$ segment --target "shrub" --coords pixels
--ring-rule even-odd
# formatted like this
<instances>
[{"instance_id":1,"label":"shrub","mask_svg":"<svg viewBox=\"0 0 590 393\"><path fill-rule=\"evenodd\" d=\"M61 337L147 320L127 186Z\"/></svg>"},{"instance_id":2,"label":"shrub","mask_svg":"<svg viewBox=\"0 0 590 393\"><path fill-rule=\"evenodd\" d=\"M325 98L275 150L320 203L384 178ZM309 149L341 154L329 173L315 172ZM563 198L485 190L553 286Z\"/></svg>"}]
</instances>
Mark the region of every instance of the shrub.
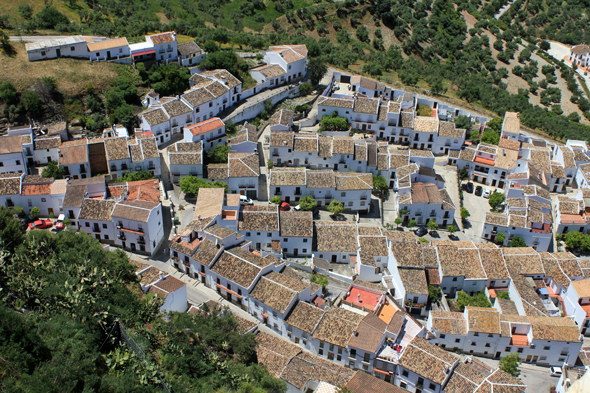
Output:
<instances>
[{"instance_id":1,"label":"shrub","mask_svg":"<svg viewBox=\"0 0 590 393\"><path fill-rule=\"evenodd\" d=\"M307 83L302 85L301 85L299 89L300 93L304 94L305 95L309 94L312 90L313 89L313 85L311 83Z\"/></svg>"},{"instance_id":2,"label":"shrub","mask_svg":"<svg viewBox=\"0 0 590 393\"><path fill-rule=\"evenodd\" d=\"M273 161L269 159L267 162L267 165L269 169L272 169L274 165Z\"/></svg>"},{"instance_id":3,"label":"shrub","mask_svg":"<svg viewBox=\"0 0 590 393\"><path fill-rule=\"evenodd\" d=\"M408 227L412 228L412 227L416 226L417 223L416 220L413 219L409 221L408 226Z\"/></svg>"},{"instance_id":4,"label":"shrub","mask_svg":"<svg viewBox=\"0 0 590 393\"><path fill-rule=\"evenodd\" d=\"M37 219L39 217L40 213L40 209L37 207L33 207L30 212L29 214L32 219Z\"/></svg>"},{"instance_id":5,"label":"shrub","mask_svg":"<svg viewBox=\"0 0 590 393\"><path fill-rule=\"evenodd\" d=\"M316 208L316 202L313 196L309 195L305 196L299 200L299 205L301 209L302 210L307 211L311 211L315 206Z\"/></svg>"},{"instance_id":6,"label":"shrub","mask_svg":"<svg viewBox=\"0 0 590 393\"><path fill-rule=\"evenodd\" d=\"M24 209L20 206L15 206L13 209L14 214L16 214L18 216L22 216L24 213Z\"/></svg>"},{"instance_id":7,"label":"shrub","mask_svg":"<svg viewBox=\"0 0 590 393\"><path fill-rule=\"evenodd\" d=\"M523 238L518 236L514 236L511 241L510 244L511 247L526 247L526 243Z\"/></svg>"},{"instance_id":8,"label":"shrub","mask_svg":"<svg viewBox=\"0 0 590 393\"><path fill-rule=\"evenodd\" d=\"M282 202L280 197L278 196L273 197L270 201L271 202L278 205L279 204Z\"/></svg>"},{"instance_id":9,"label":"shrub","mask_svg":"<svg viewBox=\"0 0 590 393\"><path fill-rule=\"evenodd\" d=\"M496 236L496 241L499 243L503 243L505 239L505 234L503 233L498 233L497 238Z\"/></svg>"},{"instance_id":10,"label":"shrub","mask_svg":"<svg viewBox=\"0 0 590 393\"><path fill-rule=\"evenodd\" d=\"M53 212L49 212L49 218L51 219L55 218L54 213Z\"/></svg>"},{"instance_id":11,"label":"shrub","mask_svg":"<svg viewBox=\"0 0 590 393\"><path fill-rule=\"evenodd\" d=\"M508 300L510 300L510 297L509 292L505 291L504 291L497 293L497 298Z\"/></svg>"},{"instance_id":12,"label":"shrub","mask_svg":"<svg viewBox=\"0 0 590 393\"><path fill-rule=\"evenodd\" d=\"M62 222L64 223L64 227L67 227L71 225L71 221L68 219L66 219Z\"/></svg>"},{"instance_id":13,"label":"shrub","mask_svg":"<svg viewBox=\"0 0 590 393\"><path fill-rule=\"evenodd\" d=\"M337 216L343 213L344 209L344 205L340 201L333 199L330 203L327 209L335 216Z\"/></svg>"},{"instance_id":14,"label":"shrub","mask_svg":"<svg viewBox=\"0 0 590 393\"><path fill-rule=\"evenodd\" d=\"M337 116L337 112L333 112L332 116L323 116L320 125L319 132L326 131L346 131L349 127L347 119L342 117ZM333 115L336 114L336 116Z\"/></svg>"},{"instance_id":15,"label":"shrub","mask_svg":"<svg viewBox=\"0 0 590 393\"><path fill-rule=\"evenodd\" d=\"M428 300L432 303L437 303L442 297L442 292L440 288L440 287L429 285L428 288L429 293Z\"/></svg>"}]
</instances>

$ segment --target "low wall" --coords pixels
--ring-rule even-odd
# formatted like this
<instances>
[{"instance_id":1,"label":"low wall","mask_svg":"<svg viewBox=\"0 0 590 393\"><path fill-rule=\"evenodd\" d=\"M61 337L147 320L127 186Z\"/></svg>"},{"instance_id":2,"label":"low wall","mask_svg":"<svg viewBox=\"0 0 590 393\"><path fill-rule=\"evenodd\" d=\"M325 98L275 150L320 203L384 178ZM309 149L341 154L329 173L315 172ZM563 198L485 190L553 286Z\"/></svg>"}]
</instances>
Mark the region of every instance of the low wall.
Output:
<instances>
[{"instance_id":1,"label":"low wall","mask_svg":"<svg viewBox=\"0 0 590 393\"><path fill-rule=\"evenodd\" d=\"M231 114L222 120L226 123L230 121L237 123L242 121L252 119L259 115L264 109L264 102L270 99L273 104L274 105L283 100L287 98L295 96L299 94L299 86L291 86L286 89L280 91L275 94L268 97L262 98L260 100L245 108L240 111L236 111Z\"/></svg>"},{"instance_id":2,"label":"low wall","mask_svg":"<svg viewBox=\"0 0 590 393\"><path fill-rule=\"evenodd\" d=\"M289 261L286 263L290 266L312 273L313 271L311 266L300 264L296 262Z\"/></svg>"}]
</instances>

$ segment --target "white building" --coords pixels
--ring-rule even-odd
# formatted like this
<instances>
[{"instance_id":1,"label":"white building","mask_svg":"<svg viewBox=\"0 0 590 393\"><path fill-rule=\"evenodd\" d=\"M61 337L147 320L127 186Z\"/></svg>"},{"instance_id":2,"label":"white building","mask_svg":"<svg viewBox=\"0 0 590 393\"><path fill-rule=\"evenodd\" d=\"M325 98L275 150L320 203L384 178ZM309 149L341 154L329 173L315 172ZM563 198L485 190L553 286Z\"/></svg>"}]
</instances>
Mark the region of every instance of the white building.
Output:
<instances>
[{"instance_id":1,"label":"white building","mask_svg":"<svg viewBox=\"0 0 590 393\"><path fill-rule=\"evenodd\" d=\"M114 245L116 238L116 226L110 217L118 201L113 200L84 198L78 218L79 220L79 229L84 231L100 241L105 243Z\"/></svg>"},{"instance_id":2,"label":"white building","mask_svg":"<svg viewBox=\"0 0 590 393\"><path fill-rule=\"evenodd\" d=\"M115 180L131 170L131 158L128 145L126 138L108 138L104 142L109 171L112 180Z\"/></svg>"},{"instance_id":3,"label":"white building","mask_svg":"<svg viewBox=\"0 0 590 393\"><path fill-rule=\"evenodd\" d=\"M187 142L201 142L205 151L209 150L220 144L225 145L225 125L221 119L214 117L199 123L185 127L184 130L184 140Z\"/></svg>"},{"instance_id":4,"label":"white building","mask_svg":"<svg viewBox=\"0 0 590 393\"><path fill-rule=\"evenodd\" d=\"M88 52L87 57L92 61L122 61L127 63L131 63L129 44L125 36L124 37L118 38L102 41L94 42L90 42L87 44Z\"/></svg>"},{"instance_id":5,"label":"white building","mask_svg":"<svg viewBox=\"0 0 590 393\"><path fill-rule=\"evenodd\" d=\"M181 65L187 67L197 65L201 63L205 58L206 54L194 41L190 41L177 46L178 56L179 61Z\"/></svg>"},{"instance_id":6,"label":"white building","mask_svg":"<svg viewBox=\"0 0 590 393\"><path fill-rule=\"evenodd\" d=\"M569 56L568 61L580 67L588 67L590 59L590 46L586 45L576 45L571 47Z\"/></svg>"},{"instance_id":7,"label":"white building","mask_svg":"<svg viewBox=\"0 0 590 393\"><path fill-rule=\"evenodd\" d=\"M43 165L48 163L52 161L59 162L59 149L62 143L61 139L59 135L49 135L47 136L38 136L34 138L33 142L34 146L33 154L33 160L35 165Z\"/></svg>"},{"instance_id":8,"label":"white building","mask_svg":"<svg viewBox=\"0 0 590 393\"><path fill-rule=\"evenodd\" d=\"M565 293L564 300L564 311L567 316L571 316L579 328L581 334L585 336L590 335L590 279L575 280L571 282Z\"/></svg>"},{"instance_id":9,"label":"white building","mask_svg":"<svg viewBox=\"0 0 590 393\"><path fill-rule=\"evenodd\" d=\"M161 204L159 201L159 189L158 192L158 200L124 200L116 204L111 214L111 218L117 232L115 240L115 245L141 254L149 255L153 255L163 238L164 230ZM153 187L157 182L151 181L143 187ZM139 193L138 198L144 198L143 193Z\"/></svg>"},{"instance_id":10,"label":"white building","mask_svg":"<svg viewBox=\"0 0 590 393\"><path fill-rule=\"evenodd\" d=\"M408 212L403 215L403 223L406 224L411 220L415 220L417 225L426 225L429 221L433 220L440 226L444 227L454 223L455 207L445 188L439 189L436 184L416 182L411 184L411 192L404 195L398 195L397 202L399 212Z\"/></svg>"},{"instance_id":11,"label":"white building","mask_svg":"<svg viewBox=\"0 0 590 393\"><path fill-rule=\"evenodd\" d=\"M201 142L178 142L168 148L170 180L174 183L177 184L182 177L190 175L194 176L203 177L203 151Z\"/></svg>"},{"instance_id":12,"label":"white building","mask_svg":"<svg viewBox=\"0 0 590 393\"><path fill-rule=\"evenodd\" d=\"M258 142L257 129L255 125L245 122L241 130L237 133L238 134L227 142L227 143L230 148L230 152L235 153L253 153L257 151L258 146Z\"/></svg>"},{"instance_id":13,"label":"white building","mask_svg":"<svg viewBox=\"0 0 590 393\"><path fill-rule=\"evenodd\" d=\"M34 42L25 44L25 45L29 62L30 61L42 60L65 57L88 58L87 40L82 35L77 35L75 36L63 37Z\"/></svg>"},{"instance_id":14,"label":"white building","mask_svg":"<svg viewBox=\"0 0 590 393\"><path fill-rule=\"evenodd\" d=\"M147 292L148 293L164 297L164 302L160 308L160 312L185 312L188 307L187 291L185 283L169 275L164 276L160 271L160 278L155 282L149 285Z\"/></svg>"},{"instance_id":15,"label":"white building","mask_svg":"<svg viewBox=\"0 0 590 393\"><path fill-rule=\"evenodd\" d=\"M71 178L75 179L91 177L88 150L88 140L84 138L78 140L63 142L59 150L59 166L64 168L64 175Z\"/></svg>"},{"instance_id":16,"label":"white building","mask_svg":"<svg viewBox=\"0 0 590 393\"><path fill-rule=\"evenodd\" d=\"M257 84L255 93L259 93L269 88L273 88L282 85L286 82L287 78L286 79L287 72L278 64L267 64L250 69L250 73L252 77L256 80Z\"/></svg>"},{"instance_id":17,"label":"white building","mask_svg":"<svg viewBox=\"0 0 590 393\"><path fill-rule=\"evenodd\" d=\"M24 155L22 142L23 136L19 135L13 135L11 136L4 136L0 137L0 173L27 173L28 171L27 162Z\"/></svg>"},{"instance_id":18,"label":"white building","mask_svg":"<svg viewBox=\"0 0 590 393\"><path fill-rule=\"evenodd\" d=\"M141 114L141 121L140 126L143 131L151 132L156 139L158 146L163 143L168 142L171 138L171 133L170 118L163 108L157 106L156 109L149 108Z\"/></svg>"},{"instance_id":19,"label":"white building","mask_svg":"<svg viewBox=\"0 0 590 393\"><path fill-rule=\"evenodd\" d=\"M279 46L270 46L268 51L264 52L264 60L269 64L278 64L286 73L285 80L289 83L304 77L307 72L307 59L308 51L306 45L281 45Z\"/></svg>"},{"instance_id":20,"label":"white building","mask_svg":"<svg viewBox=\"0 0 590 393\"><path fill-rule=\"evenodd\" d=\"M153 175L158 178L161 176L161 162L158 147L155 138L151 135L145 135L137 133L135 138L127 140L131 161L130 169L137 172L144 171L144 170L149 172Z\"/></svg>"},{"instance_id":21,"label":"white building","mask_svg":"<svg viewBox=\"0 0 590 393\"><path fill-rule=\"evenodd\" d=\"M28 215L33 207L40 208L40 217L56 217L63 212L63 202L66 192L67 180L55 180L52 178L43 178L37 175L27 175L23 177L22 184L21 197L18 205L23 207L25 213Z\"/></svg>"},{"instance_id":22,"label":"white building","mask_svg":"<svg viewBox=\"0 0 590 393\"><path fill-rule=\"evenodd\" d=\"M253 199L258 199L258 189L260 170L259 157L257 153L228 153L228 164L210 164L207 166L208 178L214 181L219 180L228 183L231 193L243 195Z\"/></svg>"}]
</instances>

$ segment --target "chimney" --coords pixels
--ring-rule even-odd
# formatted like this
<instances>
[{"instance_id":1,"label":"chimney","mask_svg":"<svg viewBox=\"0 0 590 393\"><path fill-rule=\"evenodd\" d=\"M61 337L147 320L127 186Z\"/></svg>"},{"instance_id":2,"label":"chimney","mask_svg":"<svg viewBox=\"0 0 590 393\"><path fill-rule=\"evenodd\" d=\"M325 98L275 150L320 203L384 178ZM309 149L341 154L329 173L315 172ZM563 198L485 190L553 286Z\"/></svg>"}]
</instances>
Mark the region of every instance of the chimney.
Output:
<instances>
[{"instance_id":1,"label":"chimney","mask_svg":"<svg viewBox=\"0 0 590 393\"><path fill-rule=\"evenodd\" d=\"M221 78L222 80L222 82L225 86L226 84L226 78L227 77L223 76Z\"/></svg>"},{"instance_id":2,"label":"chimney","mask_svg":"<svg viewBox=\"0 0 590 393\"><path fill-rule=\"evenodd\" d=\"M159 272L159 278L162 279L164 278L164 272L160 271Z\"/></svg>"},{"instance_id":3,"label":"chimney","mask_svg":"<svg viewBox=\"0 0 590 393\"><path fill-rule=\"evenodd\" d=\"M359 302L361 302L361 297L360 292L357 296L358 303Z\"/></svg>"}]
</instances>

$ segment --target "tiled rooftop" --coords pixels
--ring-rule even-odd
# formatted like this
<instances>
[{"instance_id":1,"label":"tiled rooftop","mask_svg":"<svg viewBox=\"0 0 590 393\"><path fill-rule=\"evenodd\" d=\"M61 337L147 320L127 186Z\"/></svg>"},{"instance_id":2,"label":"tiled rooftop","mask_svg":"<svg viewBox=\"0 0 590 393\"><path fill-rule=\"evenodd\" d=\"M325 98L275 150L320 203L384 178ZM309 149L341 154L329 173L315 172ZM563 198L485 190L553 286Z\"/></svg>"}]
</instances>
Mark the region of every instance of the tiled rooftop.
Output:
<instances>
[{"instance_id":1,"label":"tiled rooftop","mask_svg":"<svg viewBox=\"0 0 590 393\"><path fill-rule=\"evenodd\" d=\"M295 305L289 316L285 320L286 323L310 334L312 333L322 317L324 313L323 309L318 308L311 304L300 301L299 300Z\"/></svg>"},{"instance_id":2,"label":"tiled rooftop","mask_svg":"<svg viewBox=\"0 0 590 393\"><path fill-rule=\"evenodd\" d=\"M244 206L239 223L239 231L279 231L279 226L278 207L274 206Z\"/></svg>"},{"instance_id":3,"label":"tiled rooftop","mask_svg":"<svg viewBox=\"0 0 590 393\"><path fill-rule=\"evenodd\" d=\"M346 347L352 334L357 328L363 316L354 312L335 307L327 311L313 334L313 338L337 345L344 348Z\"/></svg>"},{"instance_id":4,"label":"tiled rooftop","mask_svg":"<svg viewBox=\"0 0 590 393\"><path fill-rule=\"evenodd\" d=\"M357 236L357 229L355 224L340 224L335 222L315 221L316 240L317 244L316 248L318 252L343 252L356 253L358 247Z\"/></svg>"},{"instance_id":5,"label":"tiled rooftop","mask_svg":"<svg viewBox=\"0 0 590 393\"><path fill-rule=\"evenodd\" d=\"M280 235L283 237L288 237L292 236L299 237L313 237L313 214L309 211L282 211L279 213L280 229Z\"/></svg>"},{"instance_id":6,"label":"tiled rooftop","mask_svg":"<svg viewBox=\"0 0 590 393\"><path fill-rule=\"evenodd\" d=\"M447 376L447 372L458 358L451 354L421 338L417 336L406 347L399 360L399 365L428 379L438 384L442 384Z\"/></svg>"}]
</instances>

